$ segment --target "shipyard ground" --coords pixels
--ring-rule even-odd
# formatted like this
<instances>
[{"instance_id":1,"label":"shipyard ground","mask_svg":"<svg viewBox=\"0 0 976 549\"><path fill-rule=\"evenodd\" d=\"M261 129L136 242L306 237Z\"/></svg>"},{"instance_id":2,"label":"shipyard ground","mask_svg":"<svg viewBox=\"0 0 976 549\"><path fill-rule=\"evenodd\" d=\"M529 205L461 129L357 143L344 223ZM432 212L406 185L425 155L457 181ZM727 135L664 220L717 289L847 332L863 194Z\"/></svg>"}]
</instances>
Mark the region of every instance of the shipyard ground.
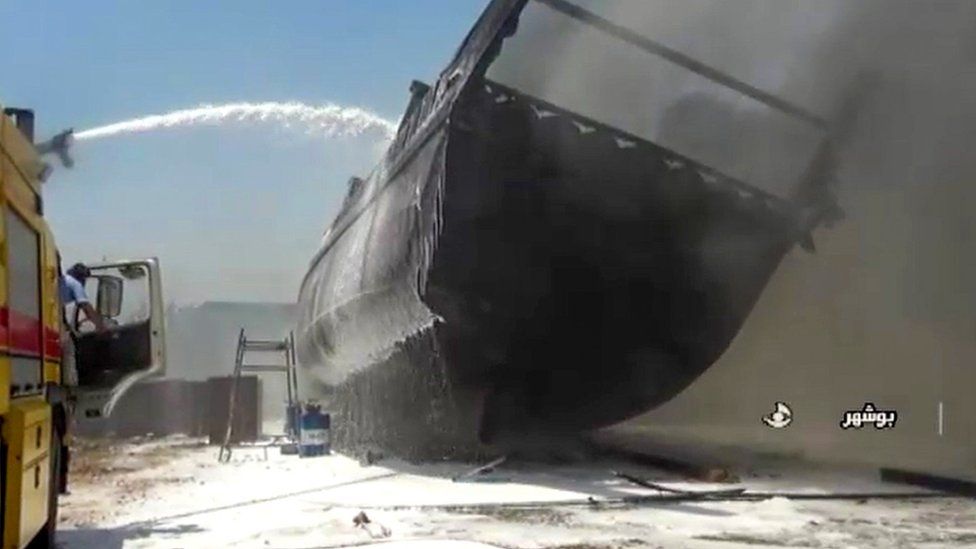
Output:
<instances>
[{"instance_id":1,"label":"shipyard ground","mask_svg":"<svg viewBox=\"0 0 976 549\"><path fill-rule=\"evenodd\" d=\"M303 459L255 449L238 449L229 464L217 463L217 450L201 440L178 437L121 441L87 440L78 441L70 496L63 497L60 510L60 543L67 549L234 547L320 548L373 546L391 548L483 547L580 549L622 547L698 548L813 547L823 548L970 547L976 545L976 501L961 498L925 497L902 499L807 500L778 497L777 493L873 492L888 493L920 489L881 483L875 471L815 468L776 460L737 473L739 484L707 484L628 462L602 461L571 465L506 465L474 482L455 482L451 479L471 466L452 462L418 467L387 459L369 466L343 456ZM616 469L672 487L697 490L737 486L767 495L750 501L620 501L635 496L659 497L661 493L634 485L613 476Z\"/></svg>"}]
</instances>

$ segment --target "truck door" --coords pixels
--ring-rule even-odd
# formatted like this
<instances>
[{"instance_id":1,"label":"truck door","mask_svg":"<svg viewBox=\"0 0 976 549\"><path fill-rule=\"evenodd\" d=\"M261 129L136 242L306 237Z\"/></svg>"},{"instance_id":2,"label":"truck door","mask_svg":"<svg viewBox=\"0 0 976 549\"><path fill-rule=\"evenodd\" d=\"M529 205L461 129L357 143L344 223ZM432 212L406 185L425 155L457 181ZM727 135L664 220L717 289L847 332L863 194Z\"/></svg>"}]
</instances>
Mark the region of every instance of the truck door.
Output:
<instances>
[{"instance_id":1,"label":"truck door","mask_svg":"<svg viewBox=\"0 0 976 549\"><path fill-rule=\"evenodd\" d=\"M66 310L69 324L75 334L76 359L79 388L79 410L83 417L96 418L108 416L119 399L132 385L147 378L162 375L165 371L164 328L164 310L158 261L154 259L137 261L126 261L89 265L92 275L86 282L86 291L108 326L108 333L97 333L93 322L78 308L70 307Z\"/></svg>"}]
</instances>

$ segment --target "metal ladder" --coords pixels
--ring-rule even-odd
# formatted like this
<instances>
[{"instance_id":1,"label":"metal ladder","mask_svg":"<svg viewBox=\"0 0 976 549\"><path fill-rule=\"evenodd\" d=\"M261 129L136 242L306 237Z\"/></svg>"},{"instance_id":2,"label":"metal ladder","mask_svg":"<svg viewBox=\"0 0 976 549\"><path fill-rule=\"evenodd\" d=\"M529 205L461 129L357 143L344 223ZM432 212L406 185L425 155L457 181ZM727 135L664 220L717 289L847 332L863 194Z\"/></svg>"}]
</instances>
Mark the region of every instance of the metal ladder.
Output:
<instances>
[{"instance_id":1,"label":"metal ladder","mask_svg":"<svg viewBox=\"0 0 976 549\"><path fill-rule=\"evenodd\" d=\"M248 339L243 328L239 332L237 348L229 398L227 425L224 439L219 451L218 460L222 463L229 461L231 456L232 436L240 382L242 375L247 372L260 373L282 373L286 374L287 413L291 414L295 407L298 395L296 359L293 333L289 333L288 337L282 340L264 340ZM279 352L283 354L284 364L247 364L246 359L247 352ZM295 433L287 431L285 437L294 437ZM286 418L286 432L289 426Z\"/></svg>"}]
</instances>

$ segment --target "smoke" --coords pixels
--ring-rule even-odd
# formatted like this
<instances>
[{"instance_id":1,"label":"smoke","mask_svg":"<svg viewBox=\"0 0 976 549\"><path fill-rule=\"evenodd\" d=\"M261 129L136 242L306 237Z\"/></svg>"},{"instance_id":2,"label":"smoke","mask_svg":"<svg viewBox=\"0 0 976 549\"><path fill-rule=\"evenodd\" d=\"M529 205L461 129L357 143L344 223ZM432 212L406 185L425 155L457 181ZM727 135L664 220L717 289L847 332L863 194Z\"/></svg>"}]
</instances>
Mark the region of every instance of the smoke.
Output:
<instances>
[{"instance_id":1,"label":"smoke","mask_svg":"<svg viewBox=\"0 0 976 549\"><path fill-rule=\"evenodd\" d=\"M959 128L974 111L971 91L976 47L976 3L963 0L943 0L927 3L910 0L817 0L688 0L680 3L669 0L572 0L577 4L629 29L831 120L850 94L859 76L867 72L879 82L869 108L874 125L848 144L863 149L854 159L859 178L880 173L903 178L943 162L959 163L937 143L950 126ZM647 138L776 194L788 194L788 186L803 172L821 135L739 94L533 1L523 15L517 35L507 42L502 55L489 72L489 77L584 115Z\"/></svg>"},{"instance_id":2,"label":"smoke","mask_svg":"<svg viewBox=\"0 0 976 549\"><path fill-rule=\"evenodd\" d=\"M766 438L753 427L762 410L753 405L787 398L807 414L796 440L776 443L861 460L868 456L889 466L919 467L918 459L939 471L958 461L971 471L976 423L959 419L952 444L966 451L951 456L949 440L933 440L934 403L943 401L963 419L976 413L970 389L976 381L972 336L976 327L976 157L970 149L976 141L976 3L969 0L682 0L571 0L623 26L821 115L831 122L852 122L852 128L841 144L836 192L847 219L814 235L819 253L788 255L734 345L717 366L667 411L675 421L694 423L699 433L738 436L743 444ZM513 87L655 141L757 185L780 180L786 172L777 163L792 155L795 169L803 169L810 156L760 105L531 2L514 38L510 39L489 76ZM895 437L864 437L855 441L838 433L836 413L849 403L876 399L896 408L907 418ZM855 120L834 120L861 74L873 83ZM733 238L714 243L733 261L742 261ZM716 267L734 277L734 266L718 262ZM660 413L647 424L659 424L669 416Z\"/></svg>"},{"instance_id":3,"label":"smoke","mask_svg":"<svg viewBox=\"0 0 976 549\"><path fill-rule=\"evenodd\" d=\"M229 123L274 123L288 127L296 126L311 134L329 137L352 137L368 134L378 134L387 140L392 138L396 129L395 123L366 110L329 104L314 106L296 102L281 103L275 102L248 103L244 102L219 105L206 105L128 120L77 132L74 136L79 141L107 138L119 135L148 132L156 130L204 125L214 126Z\"/></svg>"}]
</instances>

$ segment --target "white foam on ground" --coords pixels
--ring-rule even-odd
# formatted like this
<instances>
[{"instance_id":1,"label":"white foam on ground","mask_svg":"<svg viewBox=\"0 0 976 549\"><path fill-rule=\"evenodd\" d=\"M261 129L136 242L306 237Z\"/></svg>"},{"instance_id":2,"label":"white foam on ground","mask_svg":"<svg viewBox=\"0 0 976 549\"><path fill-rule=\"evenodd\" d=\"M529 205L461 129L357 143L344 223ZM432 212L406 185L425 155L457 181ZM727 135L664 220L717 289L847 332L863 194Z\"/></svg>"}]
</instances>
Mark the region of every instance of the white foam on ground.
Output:
<instances>
[{"instance_id":1,"label":"white foam on ground","mask_svg":"<svg viewBox=\"0 0 976 549\"><path fill-rule=\"evenodd\" d=\"M322 548L356 547L481 549L490 546L531 549L575 545L599 547L753 547L759 543L773 546L864 547L925 546L931 539L939 547L972 547L966 532L976 531L976 504L965 500L874 501L863 504L851 501L801 502L778 497L756 502L691 502L630 506L589 506L586 500L655 493L614 478L609 470L622 464L599 463L574 466L501 467L488 482L453 483L450 478L471 468L469 464L451 463L417 466L391 461L369 467L342 456L302 459L269 449L266 461L263 449L236 449L230 464L217 464L217 450L193 439L175 438L135 441L114 446L99 474L76 478L60 512L62 540L67 548L261 547ZM857 472L834 471L830 478L825 471L817 474L818 488L881 485ZM743 481L749 489L793 489L802 481L780 482L764 477ZM678 481L659 471L629 467L631 472L671 484L703 489L710 486ZM535 505L528 508L498 508L490 504L506 504L572 501L575 505ZM366 528L355 526L352 519L362 511L371 519ZM100 450L80 447L76 459L84 462L84 453ZM471 505L465 509L445 509L444 505Z\"/></svg>"}]
</instances>

